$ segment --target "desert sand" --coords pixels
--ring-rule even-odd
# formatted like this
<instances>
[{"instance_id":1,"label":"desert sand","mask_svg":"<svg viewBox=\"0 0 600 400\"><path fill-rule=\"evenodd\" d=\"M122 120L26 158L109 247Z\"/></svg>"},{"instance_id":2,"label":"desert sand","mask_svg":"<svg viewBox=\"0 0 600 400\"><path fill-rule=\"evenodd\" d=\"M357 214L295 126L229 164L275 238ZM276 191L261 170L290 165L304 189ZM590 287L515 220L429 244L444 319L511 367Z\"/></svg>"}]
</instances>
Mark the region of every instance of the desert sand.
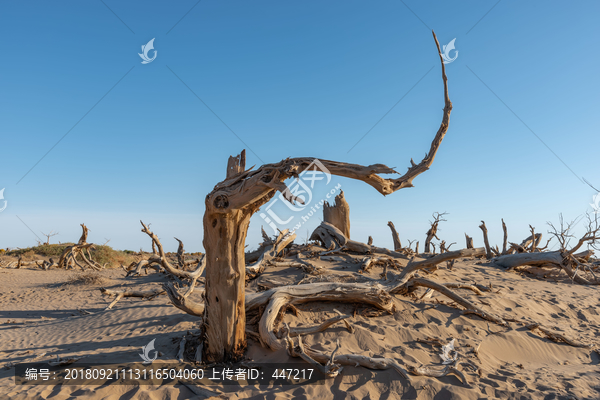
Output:
<instances>
[{"instance_id":1,"label":"desert sand","mask_svg":"<svg viewBox=\"0 0 600 400\"><path fill-rule=\"evenodd\" d=\"M341 321L322 332L304 336L305 344L317 350L332 352L339 338L341 352L396 359L404 367L424 365L442 367L438 343L445 344L454 338L458 355L456 366L465 375L467 386L454 374L439 378L411 375L410 383L395 370L371 370L363 367L345 366L340 374L321 385L288 386L282 387L248 386L239 391L226 386L189 387L184 385L141 386L107 385L100 386L17 386L14 382L14 363L53 360L57 357L84 356L87 362L140 362L139 352L153 338L161 360L176 360L181 337L198 329L199 319L174 307L164 294L153 299L123 298L109 310L104 310L112 299L102 294L99 288L142 290L157 288L168 279L166 274L149 269L148 274L126 277L123 269L116 268L85 272L52 268L46 271L34 266L0 269L0 399L185 399L192 398L263 399L494 399L600 399L600 356L596 350L600 329L598 286L575 284L562 272L544 278L525 272L506 271L481 258L461 258L449 269L445 263L432 273L424 276L437 282L475 283L492 289L479 295L469 290L453 289L487 311L507 318L509 327L503 327L475 316L461 313L461 308L438 292L423 297L426 288L419 288L409 296L393 295L395 311L388 313L367 305L330 302L315 302L297 305L297 316L289 310L283 314L283 322L292 326L314 326L336 315L334 309L353 316L348 321L353 329L352 334ZM332 274L358 275L364 255L340 253L332 256L315 256L311 261L321 272L310 274L299 268L270 266L257 278L248 283L246 293L257 292L273 286L294 285L303 280L317 281ZM270 351L249 336L246 358L254 362L303 362L289 356L285 350ZM527 329L525 321L531 321L591 347L578 347L552 341L541 331ZM382 268L376 265L363 275L380 280ZM199 301L203 279L191 297Z\"/></svg>"}]
</instances>

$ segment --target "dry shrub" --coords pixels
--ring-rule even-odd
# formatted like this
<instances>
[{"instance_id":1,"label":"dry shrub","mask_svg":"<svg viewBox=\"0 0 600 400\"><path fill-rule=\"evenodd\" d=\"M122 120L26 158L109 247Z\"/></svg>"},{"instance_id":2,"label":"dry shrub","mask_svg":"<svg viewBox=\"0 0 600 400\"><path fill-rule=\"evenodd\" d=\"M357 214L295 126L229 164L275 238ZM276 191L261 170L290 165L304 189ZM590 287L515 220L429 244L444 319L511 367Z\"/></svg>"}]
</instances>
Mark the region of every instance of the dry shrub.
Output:
<instances>
[{"instance_id":1,"label":"dry shrub","mask_svg":"<svg viewBox=\"0 0 600 400\"><path fill-rule=\"evenodd\" d=\"M106 283L106 279L101 275L97 272L93 271L88 271L80 273L69 276L68 280L67 280L66 284L85 285L102 285Z\"/></svg>"}]
</instances>

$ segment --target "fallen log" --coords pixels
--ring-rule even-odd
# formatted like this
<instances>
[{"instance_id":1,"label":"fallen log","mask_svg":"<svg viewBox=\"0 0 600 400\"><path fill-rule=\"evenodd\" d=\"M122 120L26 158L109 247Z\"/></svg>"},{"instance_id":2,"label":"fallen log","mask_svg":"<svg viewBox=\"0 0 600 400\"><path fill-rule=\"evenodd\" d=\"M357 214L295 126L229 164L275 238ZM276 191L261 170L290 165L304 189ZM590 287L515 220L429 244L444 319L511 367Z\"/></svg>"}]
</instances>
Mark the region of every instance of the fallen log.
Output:
<instances>
[{"instance_id":1,"label":"fallen log","mask_svg":"<svg viewBox=\"0 0 600 400\"><path fill-rule=\"evenodd\" d=\"M105 310L109 310L120 300L124 297L137 297L147 299L151 299L166 292L162 289L157 289L145 291L127 291L115 290L99 288L103 295L112 296L116 296L115 298Z\"/></svg>"}]
</instances>

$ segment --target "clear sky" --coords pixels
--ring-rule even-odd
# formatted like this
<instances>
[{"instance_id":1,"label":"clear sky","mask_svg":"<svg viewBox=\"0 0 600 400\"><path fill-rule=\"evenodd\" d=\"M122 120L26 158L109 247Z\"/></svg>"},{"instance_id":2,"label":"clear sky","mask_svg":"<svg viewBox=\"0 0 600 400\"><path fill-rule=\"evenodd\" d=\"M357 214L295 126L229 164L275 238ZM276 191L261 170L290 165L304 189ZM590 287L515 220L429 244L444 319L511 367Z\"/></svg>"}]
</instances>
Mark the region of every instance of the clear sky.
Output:
<instances>
[{"instance_id":1,"label":"clear sky","mask_svg":"<svg viewBox=\"0 0 600 400\"><path fill-rule=\"evenodd\" d=\"M225 175L227 158L247 148L247 166L303 156L369 165L380 162L405 173L411 157L420 162L439 126L443 104L441 67L430 29L434 29L442 45L454 39L458 57L446 66L453 109L449 130L431 169L414 180L415 186L384 197L365 183L334 177L330 185L341 184L351 208L351 237L364 242L372 234L376 245L392 247L387 221L393 220L402 238L423 241L432 212L448 212L439 237L464 248L464 231L475 237L475 245L482 245L479 221L486 220L492 244L501 244L501 217L508 223L509 240L519 242L528 234L530 224L545 234L548 220L556 222L561 212L568 221L590 212L594 192L581 178L600 187L597 153L600 146L598 126L600 3L596 1L376 1L137 1L0 1L0 120L2 169L0 183L7 206L0 214L0 248L34 246L41 232L58 231L52 242L77 241L82 221L90 228L89 240L122 249L149 249L150 241L140 230L139 220L149 223L169 251L176 250L175 236L183 240L188 251L202 251L204 197ZM256 247L264 221L254 215L246 244ZM155 61L142 65L141 47L154 37ZM299 229L300 242L320 222L320 213ZM316 191L316 198L330 189Z\"/></svg>"}]
</instances>

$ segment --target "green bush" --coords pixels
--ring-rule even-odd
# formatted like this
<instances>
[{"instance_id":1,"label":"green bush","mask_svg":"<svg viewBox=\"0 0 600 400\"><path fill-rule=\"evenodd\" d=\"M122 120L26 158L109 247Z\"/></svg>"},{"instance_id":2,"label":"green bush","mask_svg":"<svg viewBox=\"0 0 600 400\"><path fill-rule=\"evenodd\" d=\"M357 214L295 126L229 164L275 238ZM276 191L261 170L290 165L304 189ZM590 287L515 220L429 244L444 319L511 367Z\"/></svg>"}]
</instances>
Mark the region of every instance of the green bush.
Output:
<instances>
[{"instance_id":1,"label":"green bush","mask_svg":"<svg viewBox=\"0 0 600 400\"><path fill-rule=\"evenodd\" d=\"M118 267L122 264L126 266L135 260L134 252L130 251L125 251L115 250L108 246L104 245L96 245L90 251L92 259L101 265L106 265L106 267ZM21 257L26 260L34 259L41 256L54 258L56 262L67 247L72 246L74 243L58 244L42 245L21 249L14 250L6 252L5 255L17 257Z\"/></svg>"},{"instance_id":2,"label":"green bush","mask_svg":"<svg viewBox=\"0 0 600 400\"><path fill-rule=\"evenodd\" d=\"M19 256L29 256L37 254L38 255L50 257L59 257L64 251L66 247L73 245L73 243L66 243L62 244L53 244L45 245L45 244L37 246L21 249L13 250L6 252L6 255L18 257Z\"/></svg>"}]
</instances>

